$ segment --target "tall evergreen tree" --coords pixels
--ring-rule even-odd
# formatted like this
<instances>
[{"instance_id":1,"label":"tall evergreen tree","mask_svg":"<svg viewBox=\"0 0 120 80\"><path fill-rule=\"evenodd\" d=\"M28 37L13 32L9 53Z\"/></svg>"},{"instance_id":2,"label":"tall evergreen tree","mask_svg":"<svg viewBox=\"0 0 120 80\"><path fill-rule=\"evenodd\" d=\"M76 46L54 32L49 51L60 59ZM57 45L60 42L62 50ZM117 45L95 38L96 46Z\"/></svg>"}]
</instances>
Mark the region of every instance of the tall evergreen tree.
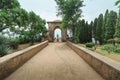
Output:
<instances>
[{"instance_id":1,"label":"tall evergreen tree","mask_svg":"<svg viewBox=\"0 0 120 80\"><path fill-rule=\"evenodd\" d=\"M85 20L84 19L80 21L80 34L79 39L80 43L84 43L86 39L85 38L86 34L85 36L86 32L85 31L86 27L85 24Z\"/></svg>"},{"instance_id":2,"label":"tall evergreen tree","mask_svg":"<svg viewBox=\"0 0 120 80\"><path fill-rule=\"evenodd\" d=\"M81 42L80 41L79 39L80 33L81 21L82 20L79 20L76 27L75 32L75 43Z\"/></svg>"},{"instance_id":3,"label":"tall evergreen tree","mask_svg":"<svg viewBox=\"0 0 120 80\"><path fill-rule=\"evenodd\" d=\"M96 38L95 37L96 33L97 21L99 19L95 18L93 25L92 32L92 37Z\"/></svg>"},{"instance_id":4,"label":"tall evergreen tree","mask_svg":"<svg viewBox=\"0 0 120 80\"><path fill-rule=\"evenodd\" d=\"M89 42L89 26L88 21L86 21L85 26L85 34L84 32L85 36L84 35L85 38L85 43L88 42Z\"/></svg>"},{"instance_id":5,"label":"tall evergreen tree","mask_svg":"<svg viewBox=\"0 0 120 80\"><path fill-rule=\"evenodd\" d=\"M101 44L102 44L102 40L103 42L102 37L102 33L103 21L103 14L100 14L98 18L96 30L96 38L100 43Z\"/></svg>"},{"instance_id":6,"label":"tall evergreen tree","mask_svg":"<svg viewBox=\"0 0 120 80\"><path fill-rule=\"evenodd\" d=\"M91 21L90 25L89 23L88 32L88 42L91 42L92 40L92 34L93 30L92 32L93 25L93 21Z\"/></svg>"},{"instance_id":7,"label":"tall evergreen tree","mask_svg":"<svg viewBox=\"0 0 120 80\"><path fill-rule=\"evenodd\" d=\"M119 12L116 24L115 32L114 37L120 38L120 10L119 8Z\"/></svg>"},{"instance_id":8,"label":"tall evergreen tree","mask_svg":"<svg viewBox=\"0 0 120 80\"><path fill-rule=\"evenodd\" d=\"M102 37L104 43L105 41L105 35L107 23L107 18L108 20L109 13L108 9L107 9L104 16L103 24L102 33Z\"/></svg>"},{"instance_id":9,"label":"tall evergreen tree","mask_svg":"<svg viewBox=\"0 0 120 80\"><path fill-rule=\"evenodd\" d=\"M110 11L109 16L106 23L106 27L105 38L107 40L113 38L115 33L115 29L117 18L117 13L113 11Z\"/></svg>"}]
</instances>

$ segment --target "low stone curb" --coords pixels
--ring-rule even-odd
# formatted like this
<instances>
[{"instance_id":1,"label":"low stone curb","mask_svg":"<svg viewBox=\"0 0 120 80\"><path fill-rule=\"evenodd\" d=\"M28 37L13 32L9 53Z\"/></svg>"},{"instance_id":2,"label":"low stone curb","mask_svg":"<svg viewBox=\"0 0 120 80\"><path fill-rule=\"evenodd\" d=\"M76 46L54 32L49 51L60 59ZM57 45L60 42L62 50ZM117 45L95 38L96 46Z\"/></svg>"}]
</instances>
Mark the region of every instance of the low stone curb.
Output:
<instances>
[{"instance_id":1,"label":"low stone curb","mask_svg":"<svg viewBox=\"0 0 120 80\"><path fill-rule=\"evenodd\" d=\"M20 51L7 55L1 58L0 59L0 80L2 80L6 77L8 76L17 69L21 66L27 61L41 50L48 45L48 41L44 41L46 42L43 42L39 44L32 46Z\"/></svg>"},{"instance_id":2,"label":"low stone curb","mask_svg":"<svg viewBox=\"0 0 120 80\"><path fill-rule=\"evenodd\" d=\"M96 52L91 51L87 49L74 44L70 42L67 42L67 45L71 48L81 57L91 66L104 78L107 80L120 80L120 63L115 61L111 59L96 53Z\"/></svg>"}]
</instances>

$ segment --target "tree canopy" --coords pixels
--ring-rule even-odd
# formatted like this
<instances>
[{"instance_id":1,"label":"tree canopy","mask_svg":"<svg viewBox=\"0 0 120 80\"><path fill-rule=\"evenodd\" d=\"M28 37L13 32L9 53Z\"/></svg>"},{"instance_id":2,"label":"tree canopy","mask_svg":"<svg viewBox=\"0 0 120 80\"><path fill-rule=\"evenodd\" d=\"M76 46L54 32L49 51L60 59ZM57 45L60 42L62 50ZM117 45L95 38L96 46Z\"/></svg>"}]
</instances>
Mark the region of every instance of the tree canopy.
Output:
<instances>
[{"instance_id":1,"label":"tree canopy","mask_svg":"<svg viewBox=\"0 0 120 80\"><path fill-rule=\"evenodd\" d=\"M116 5L120 8L120 0L117 0L115 4Z\"/></svg>"},{"instance_id":2,"label":"tree canopy","mask_svg":"<svg viewBox=\"0 0 120 80\"><path fill-rule=\"evenodd\" d=\"M46 22L32 11L31 12L27 12L25 9L21 8L20 4L19 4L18 0L0 0L0 32L1 32L6 29L8 29L16 35L17 35L21 36L18 38L23 38L20 41L20 42L23 41L23 44L26 39L26 42L30 42L32 43L39 38L40 41L42 36L42 35L46 34L47 31L45 26Z\"/></svg>"},{"instance_id":3,"label":"tree canopy","mask_svg":"<svg viewBox=\"0 0 120 80\"><path fill-rule=\"evenodd\" d=\"M75 37L75 28L77 25L77 23L79 19L81 16L82 11L81 8L83 5L83 0L55 0L57 4L57 11L58 9L57 15L61 15L63 19L63 23L62 27L65 28L66 28L72 31L73 37Z\"/></svg>"}]
</instances>

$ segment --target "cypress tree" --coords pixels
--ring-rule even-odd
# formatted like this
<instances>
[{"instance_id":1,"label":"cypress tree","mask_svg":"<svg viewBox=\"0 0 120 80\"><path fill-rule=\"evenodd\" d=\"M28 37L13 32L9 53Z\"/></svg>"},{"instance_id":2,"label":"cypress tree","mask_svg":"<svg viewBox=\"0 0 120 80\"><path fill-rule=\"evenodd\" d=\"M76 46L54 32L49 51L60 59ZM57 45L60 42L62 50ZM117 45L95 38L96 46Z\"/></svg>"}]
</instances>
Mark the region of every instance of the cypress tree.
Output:
<instances>
[{"instance_id":1,"label":"cypress tree","mask_svg":"<svg viewBox=\"0 0 120 80\"><path fill-rule=\"evenodd\" d=\"M85 36L85 43L89 42L89 25L87 21L86 20L85 27L85 34L84 32Z\"/></svg>"},{"instance_id":2,"label":"cypress tree","mask_svg":"<svg viewBox=\"0 0 120 80\"><path fill-rule=\"evenodd\" d=\"M103 42L102 37L102 32L103 20L103 14L100 14L98 18L96 30L96 38L100 43L101 44L102 44L102 40Z\"/></svg>"},{"instance_id":3,"label":"cypress tree","mask_svg":"<svg viewBox=\"0 0 120 80\"><path fill-rule=\"evenodd\" d=\"M107 20L106 25L105 29L106 27L105 38L106 40L111 39L113 38L115 33L115 29L117 18L117 13L113 11L110 11L110 13Z\"/></svg>"},{"instance_id":4,"label":"cypress tree","mask_svg":"<svg viewBox=\"0 0 120 80\"><path fill-rule=\"evenodd\" d=\"M92 29L92 36L95 38L96 33L97 21L99 19L95 18Z\"/></svg>"},{"instance_id":5,"label":"cypress tree","mask_svg":"<svg viewBox=\"0 0 120 80\"><path fill-rule=\"evenodd\" d=\"M108 9L107 9L104 16L103 26L102 31L102 35L103 41L105 44L105 38L106 26L109 13Z\"/></svg>"},{"instance_id":6,"label":"cypress tree","mask_svg":"<svg viewBox=\"0 0 120 80\"><path fill-rule=\"evenodd\" d=\"M120 10L119 8L119 12L116 24L115 32L114 37L120 38Z\"/></svg>"},{"instance_id":7,"label":"cypress tree","mask_svg":"<svg viewBox=\"0 0 120 80\"><path fill-rule=\"evenodd\" d=\"M85 41L85 20L84 19L79 23L81 23L80 28L80 32L79 41L82 43L86 42Z\"/></svg>"},{"instance_id":8,"label":"cypress tree","mask_svg":"<svg viewBox=\"0 0 120 80\"><path fill-rule=\"evenodd\" d=\"M93 21L91 21L90 25L89 23L88 32L88 39L89 37L88 42L90 42L92 41L92 34L93 30L92 32L93 25Z\"/></svg>"}]
</instances>

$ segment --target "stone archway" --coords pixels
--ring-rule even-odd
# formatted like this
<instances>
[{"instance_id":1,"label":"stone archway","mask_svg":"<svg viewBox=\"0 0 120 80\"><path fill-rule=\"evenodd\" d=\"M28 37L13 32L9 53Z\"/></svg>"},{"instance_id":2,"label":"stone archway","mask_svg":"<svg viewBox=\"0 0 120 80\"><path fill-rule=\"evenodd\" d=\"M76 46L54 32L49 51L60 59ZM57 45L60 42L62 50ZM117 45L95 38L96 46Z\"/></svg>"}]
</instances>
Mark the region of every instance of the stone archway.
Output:
<instances>
[{"instance_id":1,"label":"stone archway","mask_svg":"<svg viewBox=\"0 0 120 80\"><path fill-rule=\"evenodd\" d=\"M54 40L54 31L57 27L58 28L61 30L61 38L64 43L67 39L67 30L61 28L61 23L63 23L59 20L54 20L56 21L51 21L47 22L48 24L48 40L51 42L55 41Z\"/></svg>"}]
</instances>

